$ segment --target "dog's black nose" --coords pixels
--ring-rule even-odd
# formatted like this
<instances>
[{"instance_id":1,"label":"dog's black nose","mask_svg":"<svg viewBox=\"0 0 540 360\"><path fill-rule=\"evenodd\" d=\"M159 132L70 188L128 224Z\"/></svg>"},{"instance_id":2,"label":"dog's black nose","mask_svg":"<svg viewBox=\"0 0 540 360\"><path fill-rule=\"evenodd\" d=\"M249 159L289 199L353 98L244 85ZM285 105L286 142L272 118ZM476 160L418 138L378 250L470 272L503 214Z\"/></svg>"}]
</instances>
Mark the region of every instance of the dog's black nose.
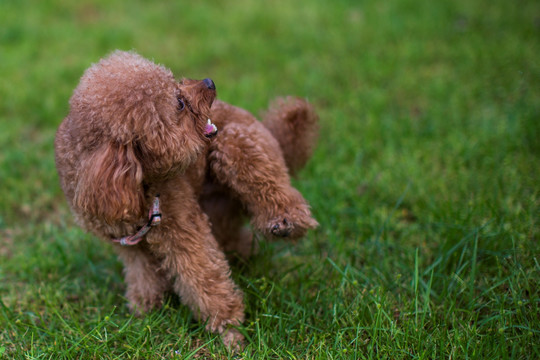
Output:
<instances>
[{"instance_id":1,"label":"dog's black nose","mask_svg":"<svg viewBox=\"0 0 540 360\"><path fill-rule=\"evenodd\" d=\"M207 78L206 77L203 81L205 85L206 85L208 89L215 90L216 88L214 83L211 79Z\"/></svg>"}]
</instances>

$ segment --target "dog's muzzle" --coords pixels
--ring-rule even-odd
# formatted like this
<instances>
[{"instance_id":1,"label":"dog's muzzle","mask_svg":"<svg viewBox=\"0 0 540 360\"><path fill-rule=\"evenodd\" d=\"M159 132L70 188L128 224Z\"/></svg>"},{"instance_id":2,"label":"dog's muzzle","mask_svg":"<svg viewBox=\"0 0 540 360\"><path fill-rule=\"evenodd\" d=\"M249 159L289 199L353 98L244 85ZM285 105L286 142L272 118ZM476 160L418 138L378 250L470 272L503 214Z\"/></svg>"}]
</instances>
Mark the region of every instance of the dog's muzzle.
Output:
<instances>
[{"instance_id":1,"label":"dog's muzzle","mask_svg":"<svg viewBox=\"0 0 540 360\"><path fill-rule=\"evenodd\" d=\"M212 79L206 78L203 81L205 85L206 85L208 89L212 90L216 90L215 84L214 83Z\"/></svg>"}]
</instances>

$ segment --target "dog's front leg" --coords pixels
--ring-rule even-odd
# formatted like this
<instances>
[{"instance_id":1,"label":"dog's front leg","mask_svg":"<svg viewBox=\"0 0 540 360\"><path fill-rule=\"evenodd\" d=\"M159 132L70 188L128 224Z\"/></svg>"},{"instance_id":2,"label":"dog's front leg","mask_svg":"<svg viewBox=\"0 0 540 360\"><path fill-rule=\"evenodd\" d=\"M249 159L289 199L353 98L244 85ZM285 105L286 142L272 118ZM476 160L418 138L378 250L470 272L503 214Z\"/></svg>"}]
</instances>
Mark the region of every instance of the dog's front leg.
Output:
<instances>
[{"instance_id":1,"label":"dog's front leg","mask_svg":"<svg viewBox=\"0 0 540 360\"><path fill-rule=\"evenodd\" d=\"M136 314L141 314L157 307L161 306L164 294L170 287L170 280L160 268L160 263L149 250L148 246L144 241L134 246L127 246L116 245L115 249L124 265L124 270L125 280L127 288L126 293L129 308Z\"/></svg>"},{"instance_id":2,"label":"dog's front leg","mask_svg":"<svg viewBox=\"0 0 540 360\"><path fill-rule=\"evenodd\" d=\"M230 277L230 269L224 254L212 234L207 216L201 210L193 192L186 191L186 187L181 187L174 192L167 192L161 194L163 219L161 225L149 232L147 238L151 251L161 259L161 268L170 275L174 290L180 297L182 302L188 306L201 321L206 321L208 330L222 335L223 342L229 346L236 346L243 341L242 335L233 327L241 324L244 319L243 296Z\"/></svg>"}]
</instances>

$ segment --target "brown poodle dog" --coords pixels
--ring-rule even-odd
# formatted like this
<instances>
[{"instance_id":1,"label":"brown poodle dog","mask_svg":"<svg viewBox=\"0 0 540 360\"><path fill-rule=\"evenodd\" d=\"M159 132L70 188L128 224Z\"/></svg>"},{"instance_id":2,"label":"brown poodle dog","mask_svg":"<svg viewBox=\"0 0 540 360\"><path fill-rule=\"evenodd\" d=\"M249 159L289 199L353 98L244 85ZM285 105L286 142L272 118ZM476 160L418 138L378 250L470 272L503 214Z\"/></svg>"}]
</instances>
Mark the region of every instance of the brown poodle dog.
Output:
<instances>
[{"instance_id":1,"label":"brown poodle dog","mask_svg":"<svg viewBox=\"0 0 540 360\"><path fill-rule=\"evenodd\" d=\"M83 76L70 101L70 112L59 127L55 142L56 162L62 188L78 223L85 229L106 240L112 241L125 267L125 277L130 308L139 313L161 305L164 293L173 290L199 319L207 322L207 329L221 334L225 344L234 345L242 341L242 336L234 327L244 321L244 308L241 291L233 284L224 251L233 251L246 256L252 251L253 235L244 225L245 216L249 216L254 229L268 236L298 238L317 225L304 198L290 183L290 175L302 167L310 156L315 139L317 117L310 105L303 100L290 98L278 100L267 113L262 124L246 111L215 99L217 90L211 79L175 81L171 71L131 52L118 51L88 69Z\"/></svg>"}]
</instances>

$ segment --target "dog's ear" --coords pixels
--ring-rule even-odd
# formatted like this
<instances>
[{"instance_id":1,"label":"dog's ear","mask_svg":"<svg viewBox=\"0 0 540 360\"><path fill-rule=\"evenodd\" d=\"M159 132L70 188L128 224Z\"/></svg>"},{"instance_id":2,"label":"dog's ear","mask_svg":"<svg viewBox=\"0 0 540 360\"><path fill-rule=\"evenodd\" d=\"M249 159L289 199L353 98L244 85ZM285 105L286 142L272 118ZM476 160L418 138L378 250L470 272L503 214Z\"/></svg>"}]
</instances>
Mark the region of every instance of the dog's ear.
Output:
<instances>
[{"instance_id":1,"label":"dog's ear","mask_svg":"<svg viewBox=\"0 0 540 360\"><path fill-rule=\"evenodd\" d=\"M81 162L77 177L78 181L73 202L75 207L92 216L111 224L117 221L131 221L142 217L144 202L144 194L142 186L143 173L141 165L134 152L132 144L124 145L111 142L100 147Z\"/></svg>"}]
</instances>

